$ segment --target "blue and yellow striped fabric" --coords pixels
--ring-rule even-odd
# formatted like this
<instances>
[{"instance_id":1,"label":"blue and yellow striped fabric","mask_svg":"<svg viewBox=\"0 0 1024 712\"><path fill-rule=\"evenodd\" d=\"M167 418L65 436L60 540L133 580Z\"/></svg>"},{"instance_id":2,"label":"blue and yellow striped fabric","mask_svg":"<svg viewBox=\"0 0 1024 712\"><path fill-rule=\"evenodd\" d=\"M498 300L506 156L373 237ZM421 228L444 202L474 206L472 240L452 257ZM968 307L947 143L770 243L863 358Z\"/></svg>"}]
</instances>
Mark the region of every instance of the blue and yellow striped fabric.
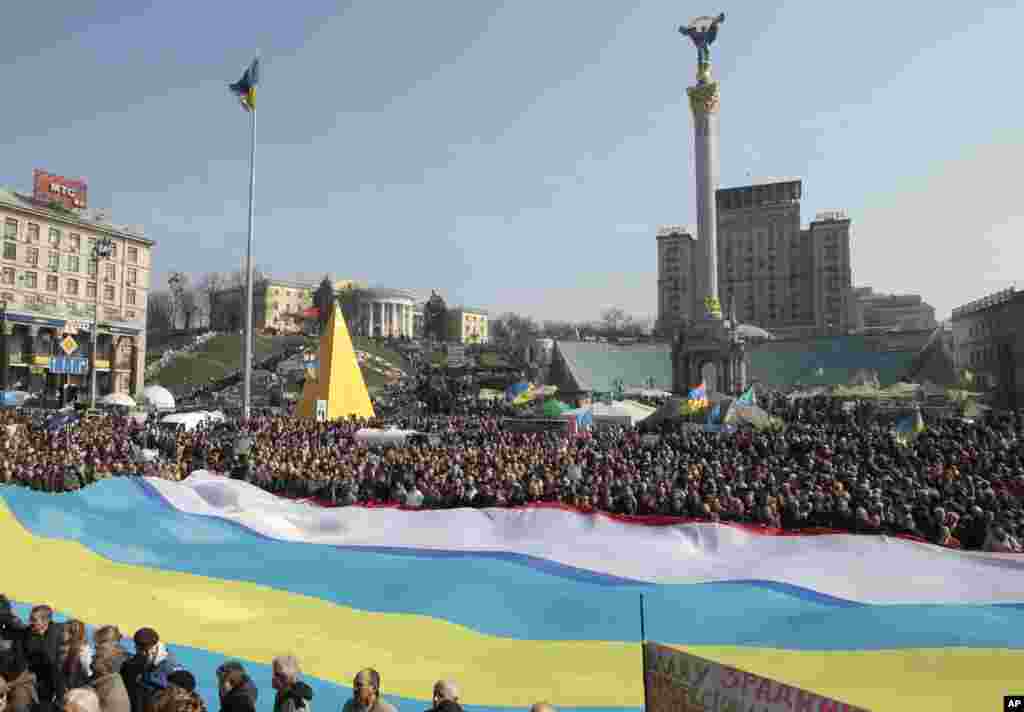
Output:
<instances>
[{"instance_id":1,"label":"blue and yellow striped fabric","mask_svg":"<svg viewBox=\"0 0 1024 712\"><path fill-rule=\"evenodd\" d=\"M129 634L145 624L156 628L198 680L209 705L217 704L213 669L226 657L246 660L261 691L259 710L271 710L269 662L275 654L296 653L314 688L316 709L337 709L350 694L349 681L359 668L372 665L382 673L385 696L402 710L425 709L435 679L456 679L469 710L521 708L541 699L578 710L637 709L642 703L638 608L640 592L646 595L648 636L700 655L878 711L995 709L1002 696L1020 686L1024 605L871 605L839 599L784 584L753 581L683 584L649 584L505 552L475 553L363 547L350 548L271 539L221 518L184 513L166 503L144 479L112 479L75 493L52 495L14 487L0 487L0 538L6 558L3 592L23 605L42 602L93 625L113 623ZM632 557L636 551L608 551L608 557Z\"/></svg>"}]
</instances>

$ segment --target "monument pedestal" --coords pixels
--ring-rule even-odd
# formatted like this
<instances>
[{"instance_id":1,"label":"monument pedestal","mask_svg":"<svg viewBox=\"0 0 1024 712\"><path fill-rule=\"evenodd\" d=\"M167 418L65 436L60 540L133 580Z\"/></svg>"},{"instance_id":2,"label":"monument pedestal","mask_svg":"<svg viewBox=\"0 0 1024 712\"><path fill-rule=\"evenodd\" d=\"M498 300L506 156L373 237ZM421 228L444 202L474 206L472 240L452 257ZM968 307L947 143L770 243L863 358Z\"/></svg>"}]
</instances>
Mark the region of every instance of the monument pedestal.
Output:
<instances>
[{"instance_id":1,"label":"monument pedestal","mask_svg":"<svg viewBox=\"0 0 1024 712\"><path fill-rule=\"evenodd\" d=\"M706 317L701 320L683 325L678 331L673 343L672 356L673 392L684 397L695 387L705 381L703 370L705 365L712 364L715 370L714 382L706 382L707 389L729 394L741 393L746 387L747 375L745 345L730 323L716 317Z\"/></svg>"}]
</instances>

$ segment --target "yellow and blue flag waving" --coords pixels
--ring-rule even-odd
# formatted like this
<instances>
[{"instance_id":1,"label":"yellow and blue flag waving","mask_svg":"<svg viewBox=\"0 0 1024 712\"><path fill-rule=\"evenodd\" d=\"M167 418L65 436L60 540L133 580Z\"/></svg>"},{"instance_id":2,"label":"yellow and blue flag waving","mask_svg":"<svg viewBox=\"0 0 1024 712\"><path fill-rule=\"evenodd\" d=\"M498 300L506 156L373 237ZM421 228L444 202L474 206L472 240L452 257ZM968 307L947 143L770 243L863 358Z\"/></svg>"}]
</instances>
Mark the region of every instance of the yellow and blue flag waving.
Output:
<instances>
[{"instance_id":1,"label":"yellow and blue flag waving","mask_svg":"<svg viewBox=\"0 0 1024 712\"><path fill-rule=\"evenodd\" d=\"M256 90L259 80L259 69L260 61L257 56L244 72L240 80L229 85L230 91L238 97L243 108L248 111L254 111L256 100Z\"/></svg>"},{"instance_id":2,"label":"yellow and blue flag waving","mask_svg":"<svg viewBox=\"0 0 1024 712\"><path fill-rule=\"evenodd\" d=\"M902 418L897 422L895 428L897 441L906 444L912 441L926 429L926 427L920 410L915 410L914 414L909 415Z\"/></svg>"},{"instance_id":3,"label":"yellow and blue flag waving","mask_svg":"<svg viewBox=\"0 0 1024 712\"><path fill-rule=\"evenodd\" d=\"M708 407L709 403L707 396L706 385L703 381L701 384L691 389L685 402L681 404L681 410L684 415L698 412Z\"/></svg>"},{"instance_id":4,"label":"yellow and blue flag waving","mask_svg":"<svg viewBox=\"0 0 1024 712\"><path fill-rule=\"evenodd\" d=\"M697 655L874 710L970 710L1018 684L1024 657L1024 561L980 552L963 553L891 537L841 535L785 536L729 525L669 523L651 526L545 507L482 510L406 511L353 507L325 510L278 498L244 483L199 472L183 482L115 477L73 493L54 495L0 484L0 536L8 569L32 574L5 577L3 587L24 617L29 604L44 602L89 624L116 624L126 633L151 625L195 678L209 705L218 700L215 667L227 658L241 659L260 689L257 712L273 709L270 662L275 655L295 652L320 709L339 709L351 695L350 681L358 669L371 664L382 674L385 697L403 710L427 709L434 680L454 676L472 712L511 712L543 699L576 712L635 712L643 702L637 610L639 592L646 596L648 631Z\"/></svg>"}]
</instances>

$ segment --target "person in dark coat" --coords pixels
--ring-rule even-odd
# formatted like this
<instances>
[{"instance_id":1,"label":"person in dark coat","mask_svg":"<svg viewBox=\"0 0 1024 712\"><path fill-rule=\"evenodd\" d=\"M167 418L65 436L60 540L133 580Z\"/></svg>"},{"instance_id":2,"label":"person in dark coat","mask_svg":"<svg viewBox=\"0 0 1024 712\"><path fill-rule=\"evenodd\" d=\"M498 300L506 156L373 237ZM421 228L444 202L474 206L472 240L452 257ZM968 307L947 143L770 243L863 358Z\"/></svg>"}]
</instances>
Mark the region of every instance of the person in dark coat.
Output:
<instances>
[{"instance_id":1,"label":"person in dark coat","mask_svg":"<svg viewBox=\"0 0 1024 712\"><path fill-rule=\"evenodd\" d=\"M137 655L124 662L121 668L121 674L131 705L131 712L146 712L158 692L167 688L168 684L167 676L175 671L181 669L174 657L160 641L157 632L151 628L142 628L135 633L134 640Z\"/></svg>"},{"instance_id":2,"label":"person in dark coat","mask_svg":"<svg viewBox=\"0 0 1024 712\"><path fill-rule=\"evenodd\" d=\"M217 671L219 693L221 704L221 712L255 712L256 704L258 697L258 690L241 664L235 661L231 661L219 667Z\"/></svg>"},{"instance_id":3,"label":"person in dark coat","mask_svg":"<svg viewBox=\"0 0 1024 712\"><path fill-rule=\"evenodd\" d=\"M29 628L26 632L23 648L28 670L35 675L39 705L39 712L50 712L55 709L55 703L65 694L64 682L59 663L59 656L64 634L63 625L52 621L53 611L51 607L39 604L32 609L29 620Z\"/></svg>"}]
</instances>

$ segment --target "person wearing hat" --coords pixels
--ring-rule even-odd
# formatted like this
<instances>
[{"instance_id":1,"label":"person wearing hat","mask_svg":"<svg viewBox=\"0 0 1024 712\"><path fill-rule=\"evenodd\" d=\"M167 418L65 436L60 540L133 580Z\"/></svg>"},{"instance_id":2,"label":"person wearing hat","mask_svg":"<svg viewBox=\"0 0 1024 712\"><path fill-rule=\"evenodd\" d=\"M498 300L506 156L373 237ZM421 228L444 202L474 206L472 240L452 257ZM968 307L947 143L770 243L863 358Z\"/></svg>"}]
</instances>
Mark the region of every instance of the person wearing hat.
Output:
<instances>
[{"instance_id":1,"label":"person wearing hat","mask_svg":"<svg viewBox=\"0 0 1024 712\"><path fill-rule=\"evenodd\" d=\"M190 692L194 692L196 687L196 681L192 673L184 669L179 669L170 673L167 677L168 685L181 688Z\"/></svg>"},{"instance_id":2,"label":"person wearing hat","mask_svg":"<svg viewBox=\"0 0 1024 712\"><path fill-rule=\"evenodd\" d=\"M131 712L147 712L155 694L168 686L167 676L176 670L181 669L174 657L160 640L156 631L147 627L138 630L133 637L136 650L136 655L124 663L121 669L121 673L131 704Z\"/></svg>"},{"instance_id":3,"label":"person wearing hat","mask_svg":"<svg viewBox=\"0 0 1024 712\"><path fill-rule=\"evenodd\" d=\"M242 664L236 661L230 661L223 664L217 669L218 691L221 703L221 712L255 712L256 703L258 698L258 690L247 674Z\"/></svg>"}]
</instances>

